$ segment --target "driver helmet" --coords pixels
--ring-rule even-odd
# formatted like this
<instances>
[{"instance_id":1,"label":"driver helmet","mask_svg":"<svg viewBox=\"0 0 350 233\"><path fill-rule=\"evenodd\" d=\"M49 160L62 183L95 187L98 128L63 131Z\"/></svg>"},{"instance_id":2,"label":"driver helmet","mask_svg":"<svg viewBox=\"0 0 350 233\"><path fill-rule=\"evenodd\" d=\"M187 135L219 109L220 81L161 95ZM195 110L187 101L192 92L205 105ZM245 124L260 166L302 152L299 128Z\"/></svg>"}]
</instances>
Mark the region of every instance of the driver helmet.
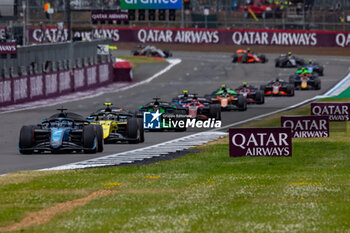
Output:
<instances>
[{"instance_id":1,"label":"driver helmet","mask_svg":"<svg viewBox=\"0 0 350 233\"><path fill-rule=\"evenodd\" d=\"M187 90L183 90L183 96L187 98L188 96L188 91Z\"/></svg>"},{"instance_id":2,"label":"driver helmet","mask_svg":"<svg viewBox=\"0 0 350 233\"><path fill-rule=\"evenodd\" d=\"M291 56L292 54L293 53L289 51L288 54L288 56Z\"/></svg>"},{"instance_id":3,"label":"driver helmet","mask_svg":"<svg viewBox=\"0 0 350 233\"><path fill-rule=\"evenodd\" d=\"M275 81L278 82L280 81L278 77L277 77Z\"/></svg>"},{"instance_id":4,"label":"driver helmet","mask_svg":"<svg viewBox=\"0 0 350 233\"><path fill-rule=\"evenodd\" d=\"M251 51L250 48L247 48L246 52L247 51L249 53Z\"/></svg>"},{"instance_id":5,"label":"driver helmet","mask_svg":"<svg viewBox=\"0 0 350 233\"><path fill-rule=\"evenodd\" d=\"M312 59L309 59L308 63L311 64L312 64L313 60L312 62Z\"/></svg>"},{"instance_id":6,"label":"driver helmet","mask_svg":"<svg viewBox=\"0 0 350 233\"><path fill-rule=\"evenodd\" d=\"M226 85L224 84L221 85L221 90L226 91L227 89L226 90Z\"/></svg>"},{"instance_id":7,"label":"driver helmet","mask_svg":"<svg viewBox=\"0 0 350 233\"><path fill-rule=\"evenodd\" d=\"M243 82L243 87L247 87L247 82Z\"/></svg>"}]
</instances>

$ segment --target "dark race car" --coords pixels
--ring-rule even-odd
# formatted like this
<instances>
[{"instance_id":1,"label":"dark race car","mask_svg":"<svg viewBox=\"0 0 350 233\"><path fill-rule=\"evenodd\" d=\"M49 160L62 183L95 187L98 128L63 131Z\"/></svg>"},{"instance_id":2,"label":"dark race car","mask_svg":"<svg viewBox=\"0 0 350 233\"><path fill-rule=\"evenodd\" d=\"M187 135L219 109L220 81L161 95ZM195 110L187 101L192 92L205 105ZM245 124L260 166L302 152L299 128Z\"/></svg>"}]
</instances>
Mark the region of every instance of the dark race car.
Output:
<instances>
[{"instance_id":1,"label":"dark race car","mask_svg":"<svg viewBox=\"0 0 350 233\"><path fill-rule=\"evenodd\" d=\"M294 74L289 77L289 83L294 86L295 89L304 90L309 90L311 89L316 90L320 90L321 88L321 81L317 74L315 73L313 73L307 70L307 72L298 72Z\"/></svg>"},{"instance_id":2,"label":"dark race car","mask_svg":"<svg viewBox=\"0 0 350 233\"><path fill-rule=\"evenodd\" d=\"M245 96L237 93L237 92L231 89L226 87L226 85L222 85L222 87L216 90L209 95L205 95L205 98L209 99L212 103L216 103L220 105L222 111L226 111L235 110L243 111L247 110L247 100Z\"/></svg>"},{"instance_id":3,"label":"dark race car","mask_svg":"<svg viewBox=\"0 0 350 233\"><path fill-rule=\"evenodd\" d=\"M72 152L94 153L103 151L103 131L101 126L91 124L83 117L77 114L69 112L63 112L67 109L58 109L61 113L55 114L48 118L43 120L41 124L35 125L29 125L21 127L18 149L21 154L31 154L35 152L39 153L48 151L53 153Z\"/></svg>"},{"instance_id":4,"label":"dark race car","mask_svg":"<svg viewBox=\"0 0 350 233\"><path fill-rule=\"evenodd\" d=\"M318 63L316 62L314 62L311 60L310 59L308 63L303 66L311 72L311 73L315 73L319 75L319 76L323 76L324 74L324 67Z\"/></svg>"},{"instance_id":5,"label":"dark race car","mask_svg":"<svg viewBox=\"0 0 350 233\"><path fill-rule=\"evenodd\" d=\"M236 89L235 90L237 93L242 95L245 96L248 104L254 103L259 104L264 104L265 100L264 95L264 91L257 88L251 85L248 85L244 83L242 86L240 86Z\"/></svg>"},{"instance_id":6,"label":"dark race car","mask_svg":"<svg viewBox=\"0 0 350 233\"><path fill-rule=\"evenodd\" d=\"M158 112L161 114L160 117L160 128L157 130L163 130L165 129L179 131L186 131L186 127L180 127L179 125L175 126L169 123L171 122L184 121L187 117L187 113L186 109L178 105L163 101L160 101L160 98L154 98L154 101L146 104L147 105L140 106L138 116L142 116L144 112ZM144 128L146 128L145 126L144 124Z\"/></svg>"},{"instance_id":7,"label":"dark race car","mask_svg":"<svg viewBox=\"0 0 350 233\"><path fill-rule=\"evenodd\" d=\"M299 58L294 56L294 55L289 54L287 55L283 54L276 58L275 61L275 67L288 68L292 68L300 66L304 66L305 64L305 63L304 59Z\"/></svg>"},{"instance_id":8,"label":"dark race car","mask_svg":"<svg viewBox=\"0 0 350 233\"><path fill-rule=\"evenodd\" d=\"M258 55L250 52L246 50L237 50L235 54L233 56L233 63L264 63L268 61L268 59L264 56L266 55Z\"/></svg>"},{"instance_id":9,"label":"dark race car","mask_svg":"<svg viewBox=\"0 0 350 233\"><path fill-rule=\"evenodd\" d=\"M261 85L260 89L264 91L264 95L267 96L294 96L294 86L291 84L282 80L277 79L272 81L271 81L265 85Z\"/></svg>"},{"instance_id":10,"label":"dark race car","mask_svg":"<svg viewBox=\"0 0 350 233\"><path fill-rule=\"evenodd\" d=\"M200 98L195 95L197 94L193 94L193 98L189 98L182 101L179 105L184 108L186 109L187 115L191 118L195 118L198 120L208 120L209 118L217 120L221 120L221 110L220 105L205 98Z\"/></svg>"},{"instance_id":11,"label":"dark race car","mask_svg":"<svg viewBox=\"0 0 350 233\"><path fill-rule=\"evenodd\" d=\"M135 47L131 52L133 56L151 56L156 57L167 58L172 56L172 53L168 50L163 50L159 49L154 46L150 45L144 46L142 45L138 45L140 46Z\"/></svg>"},{"instance_id":12,"label":"dark race car","mask_svg":"<svg viewBox=\"0 0 350 233\"><path fill-rule=\"evenodd\" d=\"M93 113L87 119L93 124L102 126L103 130L103 134L104 142L107 143L125 142L132 143L140 143L144 142L144 134L143 121L142 116L138 117L134 114L121 108L113 107L111 103L105 103L105 108L100 109Z\"/></svg>"}]
</instances>

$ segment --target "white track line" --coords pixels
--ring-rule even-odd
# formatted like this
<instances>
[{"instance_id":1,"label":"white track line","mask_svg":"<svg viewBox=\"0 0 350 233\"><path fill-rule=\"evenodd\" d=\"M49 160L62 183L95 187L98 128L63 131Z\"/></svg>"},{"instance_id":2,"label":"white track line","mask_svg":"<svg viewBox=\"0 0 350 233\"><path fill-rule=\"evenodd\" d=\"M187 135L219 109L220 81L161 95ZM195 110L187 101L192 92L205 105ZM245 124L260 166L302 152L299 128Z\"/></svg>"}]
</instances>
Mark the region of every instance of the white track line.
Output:
<instances>
[{"instance_id":1,"label":"white track line","mask_svg":"<svg viewBox=\"0 0 350 233\"><path fill-rule=\"evenodd\" d=\"M192 147L201 145L210 141L216 140L222 137L227 135L227 133L221 132L202 132L198 133L172 140L158 144L142 148L120 153L105 156L93 159L82 161L60 166L50 168L42 169L38 171L56 170L61 170L78 169L109 166L124 164L127 163L133 163L133 162L168 154L172 152L182 151L188 149Z\"/></svg>"},{"instance_id":2,"label":"white track line","mask_svg":"<svg viewBox=\"0 0 350 233\"><path fill-rule=\"evenodd\" d=\"M11 112L15 112L43 107L52 106L78 100L87 99L93 98L108 93L115 93L130 89L150 82L163 74L168 71L173 67L183 61L180 59L166 59L169 65L162 70L150 77L145 80L133 84L117 83L112 84L111 88L107 87L101 87L96 90L98 91L83 91L56 98L52 98L47 100L36 101L36 102L7 106L7 107L0 108L0 114L10 113ZM117 90L116 91L115 86L117 86ZM33 103L36 105L33 107ZM118 89L118 84L120 86Z\"/></svg>"}]
</instances>

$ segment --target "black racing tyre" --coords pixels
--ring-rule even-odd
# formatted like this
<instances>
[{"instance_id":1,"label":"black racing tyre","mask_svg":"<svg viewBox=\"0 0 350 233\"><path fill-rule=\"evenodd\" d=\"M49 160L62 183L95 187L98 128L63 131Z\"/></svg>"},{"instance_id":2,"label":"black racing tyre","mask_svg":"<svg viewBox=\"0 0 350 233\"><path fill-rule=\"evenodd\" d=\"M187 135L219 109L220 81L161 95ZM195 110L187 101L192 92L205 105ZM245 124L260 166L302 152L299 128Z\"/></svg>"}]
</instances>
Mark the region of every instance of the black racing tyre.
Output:
<instances>
[{"instance_id":1,"label":"black racing tyre","mask_svg":"<svg viewBox=\"0 0 350 233\"><path fill-rule=\"evenodd\" d=\"M280 66L280 61L277 60L275 63L275 67L280 67L281 65Z\"/></svg>"},{"instance_id":2,"label":"black racing tyre","mask_svg":"<svg viewBox=\"0 0 350 233\"><path fill-rule=\"evenodd\" d=\"M247 103L246 99L243 95L239 95L238 97L237 106L238 107L240 111L244 111L247 110Z\"/></svg>"},{"instance_id":3,"label":"black racing tyre","mask_svg":"<svg viewBox=\"0 0 350 233\"><path fill-rule=\"evenodd\" d=\"M174 113L177 117L174 119L177 121L184 121L186 125L186 121L187 111L184 109L178 109L174 111ZM182 132L187 130L185 125L185 127L181 127L175 128L175 131L178 132ZM181 117L182 116L184 117Z\"/></svg>"},{"instance_id":4,"label":"black racing tyre","mask_svg":"<svg viewBox=\"0 0 350 233\"><path fill-rule=\"evenodd\" d=\"M260 60L261 58L263 64L264 63L267 61L265 55L260 55Z\"/></svg>"},{"instance_id":5,"label":"black racing tyre","mask_svg":"<svg viewBox=\"0 0 350 233\"><path fill-rule=\"evenodd\" d=\"M129 139L130 137L129 143L139 143L140 139L139 130L139 124L137 118L132 117L127 119L127 134Z\"/></svg>"},{"instance_id":6,"label":"black racing tyre","mask_svg":"<svg viewBox=\"0 0 350 233\"><path fill-rule=\"evenodd\" d=\"M34 136L33 132L34 128L33 126L23 126L20 131L19 146L21 155L22 154L31 154L33 153L33 149L30 149L33 147L34 143Z\"/></svg>"},{"instance_id":7,"label":"black racing tyre","mask_svg":"<svg viewBox=\"0 0 350 233\"><path fill-rule=\"evenodd\" d=\"M243 54L241 60L242 63L247 63L248 61L248 55L247 54Z\"/></svg>"},{"instance_id":8,"label":"black racing tyre","mask_svg":"<svg viewBox=\"0 0 350 233\"><path fill-rule=\"evenodd\" d=\"M210 104L209 107L209 118L214 118L214 119L216 118L218 114L217 115L218 109L216 104Z\"/></svg>"},{"instance_id":9,"label":"black racing tyre","mask_svg":"<svg viewBox=\"0 0 350 233\"><path fill-rule=\"evenodd\" d=\"M264 104L265 97L264 96L264 92L261 90L257 90L256 93L256 103L259 104Z\"/></svg>"},{"instance_id":10,"label":"black racing tyre","mask_svg":"<svg viewBox=\"0 0 350 233\"><path fill-rule=\"evenodd\" d=\"M324 74L324 68L323 67L319 67L319 73L318 71L319 76L323 76Z\"/></svg>"},{"instance_id":11,"label":"black racing tyre","mask_svg":"<svg viewBox=\"0 0 350 233\"><path fill-rule=\"evenodd\" d=\"M104 148L104 140L103 129L101 125L95 125L96 129L94 130L96 130L97 144L97 152L103 152Z\"/></svg>"},{"instance_id":12,"label":"black racing tyre","mask_svg":"<svg viewBox=\"0 0 350 233\"><path fill-rule=\"evenodd\" d=\"M139 142L141 143L145 141L144 128L143 123L143 119L138 119L139 124L140 138Z\"/></svg>"},{"instance_id":13,"label":"black racing tyre","mask_svg":"<svg viewBox=\"0 0 350 233\"><path fill-rule=\"evenodd\" d=\"M136 50L132 50L132 52L131 52L133 56L135 56L139 55L139 52Z\"/></svg>"},{"instance_id":14,"label":"black racing tyre","mask_svg":"<svg viewBox=\"0 0 350 233\"><path fill-rule=\"evenodd\" d=\"M290 75L289 78L289 84L292 84L290 85L295 86L295 76L294 75Z\"/></svg>"},{"instance_id":15,"label":"black racing tyre","mask_svg":"<svg viewBox=\"0 0 350 233\"><path fill-rule=\"evenodd\" d=\"M238 58L237 54L234 54L233 57L233 61L231 62L235 63L238 62Z\"/></svg>"},{"instance_id":16,"label":"black racing tyre","mask_svg":"<svg viewBox=\"0 0 350 233\"><path fill-rule=\"evenodd\" d=\"M290 84L288 84L287 87L287 92L289 96L294 96L295 92L294 91L294 86L293 86Z\"/></svg>"},{"instance_id":17,"label":"black racing tyre","mask_svg":"<svg viewBox=\"0 0 350 233\"><path fill-rule=\"evenodd\" d=\"M320 90L321 88L321 79L320 81L319 77L314 77L314 84L315 90Z\"/></svg>"},{"instance_id":18,"label":"black racing tyre","mask_svg":"<svg viewBox=\"0 0 350 233\"><path fill-rule=\"evenodd\" d=\"M216 120L221 120L221 106L218 104L216 104L217 111L217 115Z\"/></svg>"},{"instance_id":19,"label":"black racing tyre","mask_svg":"<svg viewBox=\"0 0 350 233\"><path fill-rule=\"evenodd\" d=\"M97 144L96 129L94 125L85 125L83 129L83 141L84 153L96 153L98 145Z\"/></svg>"}]
</instances>

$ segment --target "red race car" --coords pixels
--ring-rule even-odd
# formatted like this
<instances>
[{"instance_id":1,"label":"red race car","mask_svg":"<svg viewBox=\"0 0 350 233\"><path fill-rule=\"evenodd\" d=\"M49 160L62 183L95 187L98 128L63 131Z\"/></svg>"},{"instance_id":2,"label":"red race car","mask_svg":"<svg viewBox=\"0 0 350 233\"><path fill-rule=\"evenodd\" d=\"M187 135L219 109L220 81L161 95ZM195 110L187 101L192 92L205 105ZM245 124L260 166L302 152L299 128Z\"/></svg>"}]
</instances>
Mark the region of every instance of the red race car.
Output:
<instances>
[{"instance_id":1,"label":"red race car","mask_svg":"<svg viewBox=\"0 0 350 233\"><path fill-rule=\"evenodd\" d=\"M266 55L259 55L252 53L248 50L237 50L235 54L233 56L233 63L265 63L269 60L264 56Z\"/></svg>"},{"instance_id":2,"label":"red race car","mask_svg":"<svg viewBox=\"0 0 350 233\"><path fill-rule=\"evenodd\" d=\"M196 118L198 120L206 120L210 118L214 118L217 120L221 120L221 110L220 105L216 104L211 104L207 99L203 98L197 98L196 95L193 99L189 99L185 101L182 103L182 107L186 109L187 110L187 114L192 118Z\"/></svg>"}]
</instances>

